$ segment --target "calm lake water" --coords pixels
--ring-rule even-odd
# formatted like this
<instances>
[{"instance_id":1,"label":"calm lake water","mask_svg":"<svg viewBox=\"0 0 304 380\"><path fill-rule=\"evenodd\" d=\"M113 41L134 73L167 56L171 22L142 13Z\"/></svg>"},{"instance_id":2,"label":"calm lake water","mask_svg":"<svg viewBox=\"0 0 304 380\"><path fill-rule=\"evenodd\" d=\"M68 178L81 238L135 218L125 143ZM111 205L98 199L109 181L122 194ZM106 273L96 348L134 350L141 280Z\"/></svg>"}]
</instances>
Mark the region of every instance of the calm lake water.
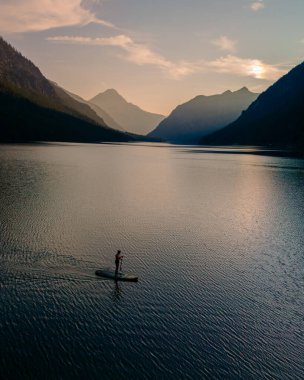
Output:
<instances>
[{"instance_id":1,"label":"calm lake water","mask_svg":"<svg viewBox=\"0 0 304 380\"><path fill-rule=\"evenodd\" d=\"M134 145L41 144L37 145L0 145L0 282L1 286L0 343L0 370L2 379L304 379L304 160L241 154L203 153L201 149L174 146ZM96 269L113 265L116 249L121 249L124 255L123 270L139 274L139 283L116 283L95 276Z\"/></svg>"}]
</instances>

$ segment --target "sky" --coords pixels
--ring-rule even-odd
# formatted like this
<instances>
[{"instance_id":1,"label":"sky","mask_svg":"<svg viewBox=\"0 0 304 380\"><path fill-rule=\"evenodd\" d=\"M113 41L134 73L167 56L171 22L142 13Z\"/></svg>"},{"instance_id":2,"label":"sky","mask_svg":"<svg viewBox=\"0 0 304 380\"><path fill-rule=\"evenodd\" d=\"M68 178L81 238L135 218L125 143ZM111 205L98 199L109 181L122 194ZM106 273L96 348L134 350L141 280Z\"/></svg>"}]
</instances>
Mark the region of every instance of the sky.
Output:
<instances>
[{"instance_id":1,"label":"sky","mask_svg":"<svg viewBox=\"0 0 304 380\"><path fill-rule=\"evenodd\" d=\"M198 95L209 95L223 92L229 89L233 91L245 86L255 92L261 92L294 66L302 62L304 51L304 29L303 24L304 0L64 0L0 0L0 34L24 55L35 63L46 77L68 90L88 99L109 88L114 88L126 99L148 111L167 115L178 105Z\"/></svg>"}]
</instances>

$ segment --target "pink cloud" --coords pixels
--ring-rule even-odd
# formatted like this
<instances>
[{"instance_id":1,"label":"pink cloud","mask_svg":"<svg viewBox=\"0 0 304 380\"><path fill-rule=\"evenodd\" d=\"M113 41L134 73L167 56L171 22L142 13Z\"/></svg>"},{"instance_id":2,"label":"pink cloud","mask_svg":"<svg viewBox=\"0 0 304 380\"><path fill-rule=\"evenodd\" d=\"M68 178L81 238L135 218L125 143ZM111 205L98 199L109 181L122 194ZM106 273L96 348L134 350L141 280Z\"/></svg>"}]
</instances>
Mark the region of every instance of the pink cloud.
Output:
<instances>
[{"instance_id":1,"label":"pink cloud","mask_svg":"<svg viewBox=\"0 0 304 380\"><path fill-rule=\"evenodd\" d=\"M152 65L157 67L174 79L180 79L189 75L201 72L211 72L228 73L233 75L253 77L259 79L272 81L277 79L287 72L286 71L274 65L267 64L260 60L256 59L243 58L232 55L228 55L211 61L204 60L204 59L193 61L182 60L175 62L168 59L154 51L144 44L138 43L128 36L124 35L116 35L118 36L96 38L75 36L57 36L48 38L48 41L74 44L106 46L119 48L126 53L121 58L138 65Z\"/></svg>"},{"instance_id":2,"label":"pink cloud","mask_svg":"<svg viewBox=\"0 0 304 380\"><path fill-rule=\"evenodd\" d=\"M96 18L95 14L82 6L81 0L70 0L66 1L60 0L11 0L6 2L0 2L0 31L8 33L14 33L39 31L66 26L85 25L89 23L96 23L111 27L114 25L106 21Z\"/></svg>"}]
</instances>

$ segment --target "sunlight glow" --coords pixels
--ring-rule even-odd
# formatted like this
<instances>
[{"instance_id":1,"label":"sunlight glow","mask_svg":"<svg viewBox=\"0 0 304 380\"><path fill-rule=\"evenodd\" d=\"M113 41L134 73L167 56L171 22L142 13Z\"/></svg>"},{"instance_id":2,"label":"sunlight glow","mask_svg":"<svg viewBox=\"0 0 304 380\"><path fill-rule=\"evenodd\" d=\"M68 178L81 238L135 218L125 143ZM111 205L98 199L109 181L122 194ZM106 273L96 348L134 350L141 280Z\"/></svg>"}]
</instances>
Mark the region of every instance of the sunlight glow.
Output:
<instances>
[{"instance_id":1,"label":"sunlight glow","mask_svg":"<svg viewBox=\"0 0 304 380\"><path fill-rule=\"evenodd\" d=\"M263 75L265 71L261 64L254 64L249 67L249 74L259 79L259 78L263 78Z\"/></svg>"}]
</instances>

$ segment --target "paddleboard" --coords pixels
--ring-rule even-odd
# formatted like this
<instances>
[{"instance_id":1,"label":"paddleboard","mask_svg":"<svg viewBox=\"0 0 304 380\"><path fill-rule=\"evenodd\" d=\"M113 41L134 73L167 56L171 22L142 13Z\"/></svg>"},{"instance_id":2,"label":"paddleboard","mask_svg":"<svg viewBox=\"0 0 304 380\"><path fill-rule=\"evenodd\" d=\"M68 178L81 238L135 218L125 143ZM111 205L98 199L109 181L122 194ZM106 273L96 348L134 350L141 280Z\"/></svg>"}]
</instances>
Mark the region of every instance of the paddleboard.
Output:
<instances>
[{"instance_id":1,"label":"paddleboard","mask_svg":"<svg viewBox=\"0 0 304 380\"><path fill-rule=\"evenodd\" d=\"M106 278L113 279L116 281L128 281L137 282L139 277L133 274L120 272L120 270L116 275L114 270L110 268L103 268L105 269L96 270L95 274L102 277Z\"/></svg>"}]
</instances>

